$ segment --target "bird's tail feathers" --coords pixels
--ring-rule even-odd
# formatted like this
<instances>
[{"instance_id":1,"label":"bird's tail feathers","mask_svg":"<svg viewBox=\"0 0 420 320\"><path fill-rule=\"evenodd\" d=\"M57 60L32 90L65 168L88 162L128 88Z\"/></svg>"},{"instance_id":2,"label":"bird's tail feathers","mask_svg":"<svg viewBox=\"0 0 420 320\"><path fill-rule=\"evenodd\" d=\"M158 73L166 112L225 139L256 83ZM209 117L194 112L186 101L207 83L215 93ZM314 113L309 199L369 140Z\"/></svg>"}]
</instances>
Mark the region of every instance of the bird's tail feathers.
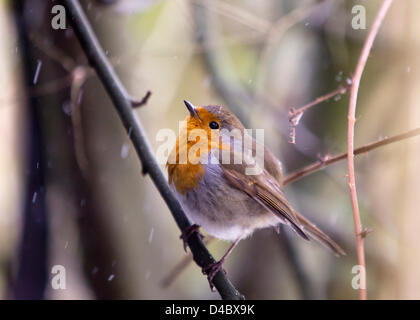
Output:
<instances>
[{"instance_id":1,"label":"bird's tail feathers","mask_svg":"<svg viewBox=\"0 0 420 320\"><path fill-rule=\"evenodd\" d=\"M326 234L317 227L306 218L297 212L295 210L295 215L298 221L301 225L304 232L306 233L312 238L320 243L324 246L331 250L336 256L345 256L346 252L334 241Z\"/></svg>"}]
</instances>

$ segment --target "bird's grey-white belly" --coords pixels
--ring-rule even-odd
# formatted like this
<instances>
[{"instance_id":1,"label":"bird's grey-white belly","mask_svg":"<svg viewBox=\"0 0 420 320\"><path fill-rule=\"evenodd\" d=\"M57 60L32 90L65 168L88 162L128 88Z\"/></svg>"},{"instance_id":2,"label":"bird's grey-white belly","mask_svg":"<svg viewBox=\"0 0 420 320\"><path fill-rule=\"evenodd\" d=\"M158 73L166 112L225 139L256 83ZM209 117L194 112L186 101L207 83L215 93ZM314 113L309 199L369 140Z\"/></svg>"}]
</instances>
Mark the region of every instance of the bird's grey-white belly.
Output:
<instances>
[{"instance_id":1,"label":"bird's grey-white belly","mask_svg":"<svg viewBox=\"0 0 420 320\"><path fill-rule=\"evenodd\" d=\"M197 188L189 191L184 195L176 194L191 221L203 227L206 232L215 237L226 240L233 241L240 237L245 237L251 234L255 229L260 228L277 225L281 222L278 217L268 211L242 191L230 186L223 176L222 170L218 165L207 164L203 178L200 181Z\"/></svg>"}]
</instances>

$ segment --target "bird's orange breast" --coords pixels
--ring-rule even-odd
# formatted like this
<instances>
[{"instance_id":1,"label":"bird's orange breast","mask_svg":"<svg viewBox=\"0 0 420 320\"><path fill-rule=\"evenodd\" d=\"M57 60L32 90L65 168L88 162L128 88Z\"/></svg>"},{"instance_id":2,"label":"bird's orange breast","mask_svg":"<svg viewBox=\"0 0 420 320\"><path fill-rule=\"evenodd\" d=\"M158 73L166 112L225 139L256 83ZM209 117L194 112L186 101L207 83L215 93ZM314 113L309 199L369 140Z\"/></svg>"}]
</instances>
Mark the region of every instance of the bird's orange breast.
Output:
<instances>
[{"instance_id":1,"label":"bird's orange breast","mask_svg":"<svg viewBox=\"0 0 420 320\"><path fill-rule=\"evenodd\" d=\"M202 129L187 117L186 119L185 126L181 128L179 136L177 138L176 145L169 156L167 164L168 172L168 180L169 184L173 183L177 192L184 195L188 191L197 187L199 182L203 176L205 172L204 166L199 161L200 157L211 150L211 142L207 139L202 139L199 137L193 140L189 140L188 138L195 129Z\"/></svg>"},{"instance_id":2,"label":"bird's orange breast","mask_svg":"<svg viewBox=\"0 0 420 320\"><path fill-rule=\"evenodd\" d=\"M177 164L173 165L168 165L169 185L173 183L176 190L179 194L185 195L187 191L197 188L200 181L204 175L205 171L204 166L200 164Z\"/></svg>"},{"instance_id":3,"label":"bird's orange breast","mask_svg":"<svg viewBox=\"0 0 420 320\"><path fill-rule=\"evenodd\" d=\"M203 108L199 106L197 109L200 119L189 116L185 119L184 125L181 129L175 146L169 156L167 165L168 171L168 180L169 184L173 183L177 192L183 195L188 191L198 187L199 181L203 178L205 171L204 165L200 163L200 159L204 156L208 155L212 149L217 148L220 150L230 150L229 144L222 143L220 140L219 131L210 129L208 124L212 121L216 121L220 122L220 119Z\"/></svg>"},{"instance_id":4,"label":"bird's orange breast","mask_svg":"<svg viewBox=\"0 0 420 320\"><path fill-rule=\"evenodd\" d=\"M205 151L211 149L211 145L205 146L208 148L197 148L196 144L200 144L200 141L184 141L183 136L179 135L176 145L170 155L167 163L169 184L173 183L177 192L184 195L188 191L197 187L199 182L203 176L205 172L204 166L198 161ZM196 152L191 149L195 146Z\"/></svg>"}]
</instances>

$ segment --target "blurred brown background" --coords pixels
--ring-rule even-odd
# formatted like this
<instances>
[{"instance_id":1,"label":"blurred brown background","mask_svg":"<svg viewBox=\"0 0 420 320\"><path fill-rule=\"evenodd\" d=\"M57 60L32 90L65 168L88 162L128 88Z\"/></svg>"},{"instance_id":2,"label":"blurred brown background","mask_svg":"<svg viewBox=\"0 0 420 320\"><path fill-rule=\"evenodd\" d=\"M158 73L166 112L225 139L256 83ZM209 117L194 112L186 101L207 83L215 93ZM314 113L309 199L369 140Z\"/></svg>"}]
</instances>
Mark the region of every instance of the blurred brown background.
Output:
<instances>
[{"instance_id":1,"label":"blurred brown background","mask_svg":"<svg viewBox=\"0 0 420 320\"><path fill-rule=\"evenodd\" d=\"M1 0L0 5L0 146L0 298L90 299L101 298L157 299L195 299L218 298L217 293L211 293L206 279L196 265L191 264L169 288L162 288L161 281L185 255L176 225L150 179L141 175L141 166L108 96L87 63L69 24L65 30L53 30L51 9L58 1L32 0ZM82 0L83 5L103 46L131 95L141 98L148 89L154 92L148 104L137 111L155 151L159 144L154 137L160 128L177 130L178 122L186 116L183 98L198 105L219 104L228 107L238 115L247 128L265 128L265 142L282 160L287 173L318 159L319 154L343 152L346 147L348 95L338 96L306 112L298 128L296 145L287 144L289 107L298 107L344 84L353 71L366 35L381 2L377 1L206 0L124 0L106 1ZM351 287L352 268L356 263L354 228L346 178L346 166L343 162L288 186L285 191L295 207L314 221L346 249L348 256L338 259L315 243L305 243L287 230L277 236L273 230L264 230L241 242L225 266L232 281L248 299L355 299L359 293ZM419 209L420 139L414 138L370 152L355 159L360 207L364 226L374 229L366 240L368 296L373 299L420 299ZM420 41L420 4L417 0L394 1L376 40L361 82L356 123L356 146L420 126L420 68L418 56ZM62 264L66 270L66 290L53 290L51 267ZM353 5L363 5L366 9L366 30L352 29ZM215 257L220 257L229 244L216 240L209 247Z\"/></svg>"}]
</instances>

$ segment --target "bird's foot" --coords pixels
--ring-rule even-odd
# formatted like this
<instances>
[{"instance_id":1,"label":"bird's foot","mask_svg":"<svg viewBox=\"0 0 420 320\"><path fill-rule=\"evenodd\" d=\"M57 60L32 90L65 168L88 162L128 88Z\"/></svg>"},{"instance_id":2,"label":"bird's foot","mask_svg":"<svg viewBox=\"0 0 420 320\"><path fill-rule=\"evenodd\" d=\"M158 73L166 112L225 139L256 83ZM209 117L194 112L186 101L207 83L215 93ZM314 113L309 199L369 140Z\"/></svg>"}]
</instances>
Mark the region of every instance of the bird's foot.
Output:
<instances>
[{"instance_id":1,"label":"bird's foot","mask_svg":"<svg viewBox=\"0 0 420 320\"><path fill-rule=\"evenodd\" d=\"M199 230L200 226L196 224L194 224L184 230L179 238L183 240L183 244L185 252L187 252L187 244L189 239L194 233L198 233L199 236L202 240L204 237L200 232Z\"/></svg>"},{"instance_id":2,"label":"bird's foot","mask_svg":"<svg viewBox=\"0 0 420 320\"><path fill-rule=\"evenodd\" d=\"M219 271L223 271L226 275L226 272L224 268L223 269L224 258L222 258L222 259L207 266L202 268L202 270L203 274L207 274L207 278L210 286L211 291L215 291L215 287L213 281L213 280L215 276Z\"/></svg>"}]
</instances>

